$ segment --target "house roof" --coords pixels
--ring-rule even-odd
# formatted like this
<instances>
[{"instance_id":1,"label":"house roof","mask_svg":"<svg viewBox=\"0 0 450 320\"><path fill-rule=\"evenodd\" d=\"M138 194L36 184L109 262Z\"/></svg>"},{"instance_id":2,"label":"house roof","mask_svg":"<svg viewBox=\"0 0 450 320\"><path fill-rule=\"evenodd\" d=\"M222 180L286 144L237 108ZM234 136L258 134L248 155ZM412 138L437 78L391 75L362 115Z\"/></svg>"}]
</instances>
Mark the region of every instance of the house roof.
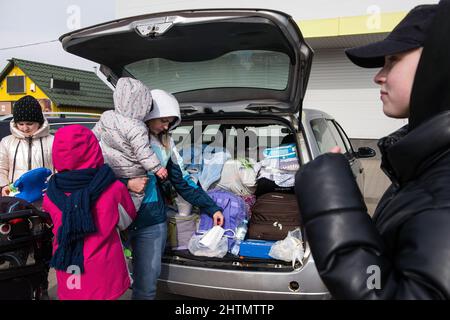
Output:
<instances>
[{"instance_id":1,"label":"house roof","mask_svg":"<svg viewBox=\"0 0 450 320\"><path fill-rule=\"evenodd\" d=\"M14 58L12 58L0 74L0 81L4 79L14 66L19 67L58 107L90 107L106 109L113 109L113 91L93 72L70 68L31 61ZM80 82L80 90L76 91L50 88L50 80L53 76L54 79Z\"/></svg>"}]
</instances>

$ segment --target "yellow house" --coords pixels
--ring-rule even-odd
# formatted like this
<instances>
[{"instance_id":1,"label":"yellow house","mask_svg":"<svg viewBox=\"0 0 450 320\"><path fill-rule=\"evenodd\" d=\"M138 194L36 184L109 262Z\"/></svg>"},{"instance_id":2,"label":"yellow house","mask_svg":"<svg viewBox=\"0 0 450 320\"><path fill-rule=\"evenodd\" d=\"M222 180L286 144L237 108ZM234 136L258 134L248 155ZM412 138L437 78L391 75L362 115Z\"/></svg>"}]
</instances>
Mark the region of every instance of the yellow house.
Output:
<instances>
[{"instance_id":1,"label":"yellow house","mask_svg":"<svg viewBox=\"0 0 450 320\"><path fill-rule=\"evenodd\" d=\"M113 108L113 91L104 83L100 80L94 72L87 71L30 61L12 58L0 74L0 115L11 114L13 103L26 95L30 95L36 98L40 103L44 111L63 112L61 111L100 113Z\"/></svg>"}]
</instances>

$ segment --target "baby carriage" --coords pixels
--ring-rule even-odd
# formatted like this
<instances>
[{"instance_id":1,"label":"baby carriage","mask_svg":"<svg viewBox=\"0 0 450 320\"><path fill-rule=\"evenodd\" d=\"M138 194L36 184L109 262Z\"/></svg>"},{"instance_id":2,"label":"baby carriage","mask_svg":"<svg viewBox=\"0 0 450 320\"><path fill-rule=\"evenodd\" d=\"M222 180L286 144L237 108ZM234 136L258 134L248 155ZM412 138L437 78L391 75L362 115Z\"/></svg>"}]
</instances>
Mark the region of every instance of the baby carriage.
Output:
<instances>
[{"instance_id":1,"label":"baby carriage","mask_svg":"<svg viewBox=\"0 0 450 320\"><path fill-rule=\"evenodd\" d=\"M25 300L32 299L41 300L43 292L47 290L48 280L47 282L49 264L52 254L52 224L50 216L46 213L39 210L31 203L18 197L0 197L0 300L17 300L15 299Z\"/></svg>"}]
</instances>

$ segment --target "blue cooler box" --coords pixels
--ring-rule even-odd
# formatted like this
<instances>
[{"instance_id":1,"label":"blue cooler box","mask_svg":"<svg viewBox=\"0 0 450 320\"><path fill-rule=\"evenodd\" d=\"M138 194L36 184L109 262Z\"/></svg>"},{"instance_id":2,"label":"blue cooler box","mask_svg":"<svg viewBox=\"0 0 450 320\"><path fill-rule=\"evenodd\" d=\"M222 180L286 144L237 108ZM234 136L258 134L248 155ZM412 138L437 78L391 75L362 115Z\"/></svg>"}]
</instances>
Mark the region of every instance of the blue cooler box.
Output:
<instances>
[{"instance_id":1,"label":"blue cooler box","mask_svg":"<svg viewBox=\"0 0 450 320\"><path fill-rule=\"evenodd\" d=\"M271 247L276 241L257 240L249 239L248 240L242 241L240 245L240 247L239 256L250 257L268 259L272 259L269 255L269 254Z\"/></svg>"}]
</instances>

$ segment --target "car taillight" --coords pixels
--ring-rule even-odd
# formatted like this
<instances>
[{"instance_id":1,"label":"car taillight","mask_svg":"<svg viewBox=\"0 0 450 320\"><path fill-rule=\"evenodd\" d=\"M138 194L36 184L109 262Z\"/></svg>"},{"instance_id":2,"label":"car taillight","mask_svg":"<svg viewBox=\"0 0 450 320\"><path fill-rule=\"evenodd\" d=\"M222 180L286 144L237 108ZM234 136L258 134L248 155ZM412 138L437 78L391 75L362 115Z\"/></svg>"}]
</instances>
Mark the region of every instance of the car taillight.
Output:
<instances>
[{"instance_id":1,"label":"car taillight","mask_svg":"<svg viewBox=\"0 0 450 320\"><path fill-rule=\"evenodd\" d=\"M16 224L20 223L24 221L24 219L20 218L16 218L18 219L13 219L9 220L9 223L13 225Z\"/></svg>"}]
</instances>

